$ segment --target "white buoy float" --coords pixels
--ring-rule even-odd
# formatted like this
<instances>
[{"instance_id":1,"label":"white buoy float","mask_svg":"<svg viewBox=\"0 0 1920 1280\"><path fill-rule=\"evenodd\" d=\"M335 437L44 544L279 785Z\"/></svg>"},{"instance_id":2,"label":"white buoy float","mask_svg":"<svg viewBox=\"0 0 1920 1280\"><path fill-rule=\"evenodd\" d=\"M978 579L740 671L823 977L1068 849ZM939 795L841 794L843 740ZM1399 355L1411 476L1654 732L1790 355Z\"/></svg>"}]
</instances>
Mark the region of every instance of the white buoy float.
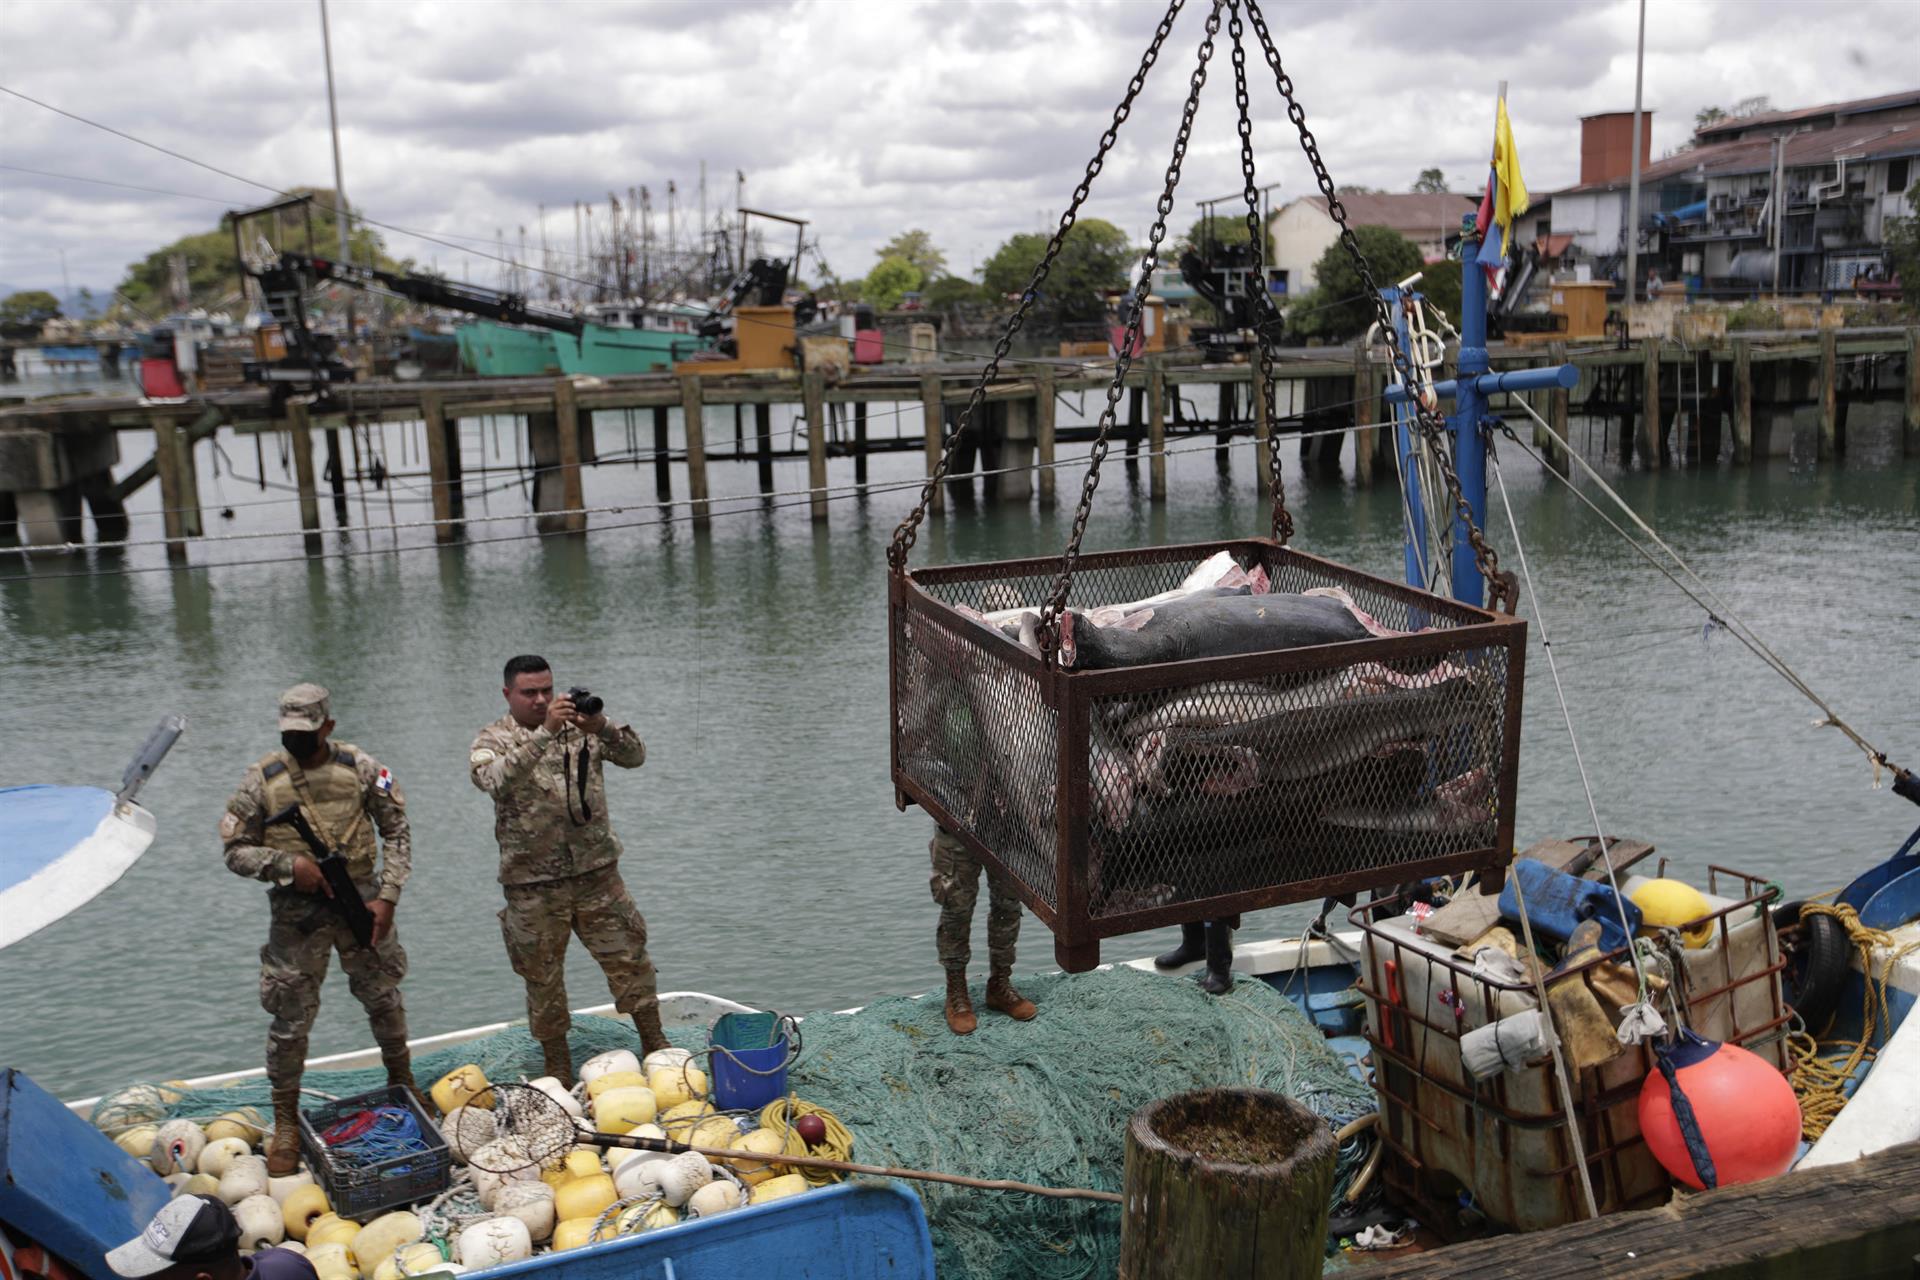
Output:
<instances>
[{"instance_id":1,"label":"white buoy float","mask_svg":"<svg viewBox=\"0 0 1920 1280\"><path fill-rule=\"evenodd\" d=\"M526 1223L518 1217L496 1216L468 1226L460 1232L455 1246L456 1260L471 1272L526 1259L532 1255L532 1240Z\"/></svg>"},{"instance_id":2,"label":"white buoy float","mask_svg":"<svg viewBox=\"0 0 1920 1280\"><path fill-rule=\"evenodd\" d=\"M240 1228L239 1248L243 1252L252 1252L279 1244L284 1238L284 1224L281 1209L267 1194L257 1194L246 1197L232 1206L233 1214Z\"/></svg>"},{"instance_id":3,"label":"white buoy float","mask_svg":"<svg viewBox=\"0 0 1920 1280\"><path fill-rule=\"evenodd\" d=\"M640 1059L632 1052L625 1049L615 1049L595 1055L582 1064L578 1074L582 1083L590 1087L600 1076L616 1072L638 1073L641 1068Z\"/></svg>"},{"instance_id":4,"label":"white buoy float","mask_svg":"<svg viewBox=\"0 0 1920 1280\"><path fill-rule=\"evenodd\" d=\"M555 1187L543 1181L510 1183L502 1187L495 1196L493 1210L497 1215L516 1217L525 1223L530 1237L536 1243L542 1243L550 1239L557 1221Z\"/></svg>"}]
</instances>

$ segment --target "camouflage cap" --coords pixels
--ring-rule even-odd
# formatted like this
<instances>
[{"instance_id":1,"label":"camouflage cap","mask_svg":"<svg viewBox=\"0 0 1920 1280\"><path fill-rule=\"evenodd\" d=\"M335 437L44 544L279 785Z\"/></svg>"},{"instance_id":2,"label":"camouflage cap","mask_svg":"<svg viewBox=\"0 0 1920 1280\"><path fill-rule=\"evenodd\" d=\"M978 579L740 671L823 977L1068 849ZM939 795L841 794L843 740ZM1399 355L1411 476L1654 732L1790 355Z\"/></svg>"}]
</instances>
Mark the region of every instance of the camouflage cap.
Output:
<instances>
[{"instance_id":1,"label":"camouflage cap","mask_svg":"<svg viewBox=\"0 0 1920 1280\"><path fill-rule=\"evenodd\" d=\"M278 726L280 730L295 730L316 731L331 717L329 691L323 687L312 683L301 683L284 692L279 699Z\"/></svg>"}]
</instances>

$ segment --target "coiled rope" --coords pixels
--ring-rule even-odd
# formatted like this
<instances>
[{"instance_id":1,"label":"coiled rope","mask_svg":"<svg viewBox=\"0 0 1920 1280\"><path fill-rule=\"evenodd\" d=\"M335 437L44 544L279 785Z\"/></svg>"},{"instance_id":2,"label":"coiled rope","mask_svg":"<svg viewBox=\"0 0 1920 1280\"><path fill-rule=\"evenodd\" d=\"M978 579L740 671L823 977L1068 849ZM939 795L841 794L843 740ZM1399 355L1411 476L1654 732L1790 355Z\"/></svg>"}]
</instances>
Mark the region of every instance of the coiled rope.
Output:
<instances>
[{"instance_id":1,"label":"coiled rope","mask_svg":"<svg viewBox=\"0 0 1920 1280\"><path fill-rule=\"evenodd\" d=\"M790 1095L769 1103L758 1113L761 1127L780 1134L785 1142L784 1154L798 1156L814 1156L842 1161L852 1161L853 1135L832 1111ZM792 1127L794 1121L806 1115L818 1116L825 1124L826 1134L820 1142L811 1147ZM799 1173L813 1186L822 1186L847 1176L842 1172L825 1168L782 1166L789 1172Z\"/></svg>"},{"instance_id":2,"label":"coiled rope","mask_svg":"<svg viewBox=\"0 0 1920 1280\"><path fill-rule=\"evenodd\" d=\"M1920 939L1897 946L1891 932L1863 925L1854 907L1842 904L1807 903L1802 908L1802 916L1827 915L1839 921L1857 949L1866 978L1860 1038L1856 1040L1830 1042L1826 1057L1811 1032L1796 1032L1788 1039L1798 1061L1789 1078L1802 1107L1802 1136L1809 1141L1817 1141L1848 1102L1846 1090L1859 1068L1876 1057L1875 1032L1883 1028L1890 1034L1895 1025L1886 992L1893 971L1906 956L1920 950ZM1874 961L1876 951L1883 954L1877 968ZM1845 1051L1843 1060L1832 1055Z\"/></svg>"}]
</instances>

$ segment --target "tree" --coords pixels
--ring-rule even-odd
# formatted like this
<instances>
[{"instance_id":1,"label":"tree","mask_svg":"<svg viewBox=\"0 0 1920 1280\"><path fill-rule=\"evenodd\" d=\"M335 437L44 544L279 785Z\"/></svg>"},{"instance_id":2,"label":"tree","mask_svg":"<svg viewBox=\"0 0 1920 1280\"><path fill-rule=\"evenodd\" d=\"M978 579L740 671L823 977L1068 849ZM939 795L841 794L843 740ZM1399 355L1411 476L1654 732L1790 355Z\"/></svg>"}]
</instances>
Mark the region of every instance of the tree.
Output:
<instances>
[{"instance_id":1,"label":"tree","mask_svg":"<svg viewBox=\"0 0 1920 1280\"><path fill-rule=\"evenodd\" d=\"M1729 114L1722 108L1716 105L1703 107L1696 113L1695 122L1695 134L1727 119Z\"/></svg>"},{"instance_id":2,"label":"tree","mask_svg":"<svg viewBox=\"0 0 1920 1280\"><path fill-rule=\"evenodd\" d=\"M1369 195L1382 193L1379 188L1358 184L1344 184L1336 187L1336 195Z\"/></svg>"},{"instance_id":3,"label":"tree","mask_svg":"<svg viewBox=\"0 0 1920 1280\"><path fill-rule=\"evenodd\" d=\"M1734 106L1732 114L1735 118L1744 119L1772 111L1769 97L1765 95L1755 95L1739 100Z\"/></svg>"},{"instance_id":4,"label":"tree","mask_svg":"<svg viewBox=\"0 0 1920 1280\"><path fill-rule=\"evenodd\" d=\"M1105 313L1104 291L1128 287L1128 270L1136 257L1125 232L1104 220L1087 218L1079 220L1066 236L1036 302L1035 310L1056 322L1097 320ZM1017 298L1024 293L1051 237L1035 233L1020 233L1003 243L984 266L983 279L988 294Z\"/></svg>"},{"instance_id":5,"label":"tree","mask_svg":"<svg viewBox=\"0 0 1920 1280\"><path fill-rule=\"evenodd\" d=\"M927 283L922 290L922 302L930 309L944 309L963 304L981 301L984 295L980 286L972 281L960 276L946 275Z\"/></svg>"},{"instance_id":6,"label":"tree","mask_svg":"<svg viewBox=\"0 0 1920 1280\"><path fill-rule=\"evenodd\" d=\"M239 267L235 262L232 230L224 224L206 232L185 236L130 265L117 291L127 304L142 311L160 313L173 309L171 260L179 255L187 258L188 305L214 309L234 306L242 295ZM332 209L336 201L331 189L299 187L293 193L313 195L313 253L330 258L338 252L339 233ZM249 249L254 247L253 237L265 236L278 249L306 251L306 221L295 212L284 219L284 233L276 231L271 218L252 220L245 229ZM353 261L389 269L408 269L412 264L387 257L379 234L363 226L354 229L350 239Z\"/></svg>"},{"instance_id":7,"label":"tree","mask_svg":"<svg viewBox=\"0 0 1920 1280\"><path fill-rule=\"evenodd\" d=\"M1437 167L1430 167L1422 170L1411 188L1411 192L1423 194L1445 194L1449 190L1443 170Z\"/></svg>"},{"instance_id":8,"label":"tree","mask_svg":"<svg viewBox=\"0 0 1920 1280\"><path fill-rule=\"evenodd\" d=\"M1898 276L1905 307L1920 315L1920 181L1916 181L1907 191L1905 197L1909 209L1913 211L1910 216L1886 219L1884 243L1889 265Z\"/></svg>"},{"instance_id":9,"label":"tree","mask_svg":"<svg viewBox=\"0 0 1920 1280\"><path fill-rule=\"evenodd\" d=\"M1315 265L1316 290L1295 302L1286 318L1290 332L1341 342L1361 335L1376 318L1374 304L1344 245L1339 240L1330 245ZM1369 225L1353 228L1355 237L1377 283L1384 286L1424 269L1423 259L1417 246L1390 228ZM1458 286L1453 287L1453 308L1447 308L1440 295L1445 290L1445 275L1458 276L1458 268L1444 263L1435 270L1430 293L1457 323Z\"/></svg>"},{"instance_id":10,"label":"tree","mask_svg":"<svg viewBox=\"0 0 1920 1280\"><path fill-rule=\"evenodd\" d=\"M43 290L18 291L0 301L0 333L7 337L24 339L37 337L46 323L61 316L59 301L52 293Z\"/></svg>"},{"instance_id":11,"label":"tree","mask_svg":"<svg viewBox=\"0 0 1920 1280\"><path fill-rule=\"evenodd\" d=\"M877 251L876 258L882 262L890 258L902 259L917 268L921 282L931 282L946 274L946 261L943 252L933 244L930 233L919 228L900 233Z\"/></svg>"},{"instance_id":12,"label":"tree","mask_svg":"<svg viewBox=\"0 0 1920 1280\"><path fill-rule=\"evenodd\" d=\"M861 288L862 299L882 311L891 310L898 306L904 294L918 288L922 280L921 272L912 262L900 257L889 257L882 259L868 275Z\"/></svg>"}]
</instances>

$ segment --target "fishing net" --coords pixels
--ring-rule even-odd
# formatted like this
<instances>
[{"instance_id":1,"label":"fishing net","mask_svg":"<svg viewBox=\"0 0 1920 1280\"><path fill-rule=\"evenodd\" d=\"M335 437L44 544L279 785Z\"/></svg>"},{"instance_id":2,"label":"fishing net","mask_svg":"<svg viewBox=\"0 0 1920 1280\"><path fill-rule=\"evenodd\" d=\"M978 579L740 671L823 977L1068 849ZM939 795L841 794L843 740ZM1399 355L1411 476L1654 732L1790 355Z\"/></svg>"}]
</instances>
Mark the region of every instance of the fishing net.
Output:
<instances>
[{"instance_id":1,"label":"fishing net","mask_svg":"<svg viewBox=\"0 0 1920 1280\"><path fill-rule=\"evenodd\" d=\"M853 1013L812 1015L805 1019L805 1052L789 1073L797 1096L832 1110L853 1131L855 1161L1115 1191L1122 1189L1125 1124L1135 1110L1156 1098L1215 1085L1253 1085L1291 1095L1337 1125L1375 1109L1374 1096L1297 1008L1263 982L1241 980L1227 996L1209 997L1193 983L1119 967L1085 974L1022 977L1022 987L1041 1007L1039 1019L1023 1024L987 1012L971 1037L950 1034L939 998L892 998ZM912 1182L926 1206L942 1280L1033 1276L1052 1280L1111 1275L1117 1268L1120 1215L1116 1206ZM415 1065L422 1084L469 1061L498 1081L540 1074L540 1049L522 1027L420 1055ZM240 1105L266 1106L265 1081L214 1090L168 1090L164 1102L154 1086L139 1086L104 1099L95 1122L123 1120L131 1095L173 1114L205 1119ZM635 1047L631 1024L577 1017L571 1039L576 1061L607 1048ZM380 1086L385 1074L378 1070L308 1072L305 1086L341 1096ZM671 1032L687 1048L705 1048L704 1028Z\"/></svg>"}]
</instances>

